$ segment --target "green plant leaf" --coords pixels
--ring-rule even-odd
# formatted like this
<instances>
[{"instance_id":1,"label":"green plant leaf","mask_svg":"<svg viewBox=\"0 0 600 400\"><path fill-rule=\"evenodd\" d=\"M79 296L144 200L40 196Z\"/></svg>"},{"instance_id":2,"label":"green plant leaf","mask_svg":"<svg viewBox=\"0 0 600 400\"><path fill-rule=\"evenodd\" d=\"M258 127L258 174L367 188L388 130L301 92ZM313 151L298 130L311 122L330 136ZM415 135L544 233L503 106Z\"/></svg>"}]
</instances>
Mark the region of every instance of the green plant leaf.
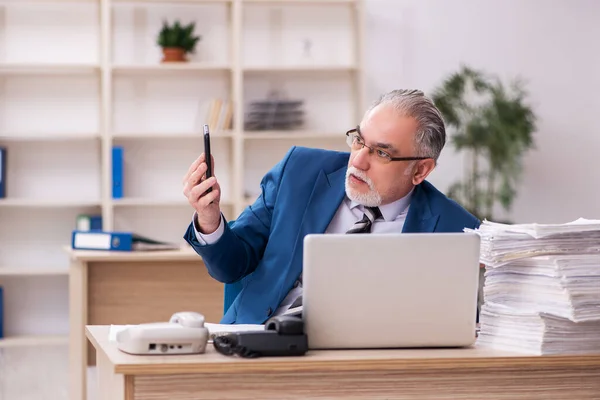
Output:
<instances>
[{"instance_id":1,"label":"green plant leaf","mask_svg":"<svg viewBox=\"0 0 600 400\"><path fill-rule=\"evenodd\" d=\"M163 48L170 47L181 48L187 53L191 53L195 52L196 47L201 38L199 35L194 35L195 26L195 22L191 22L186 25L182 25L180 21L176 20L173 24L169 25L165 19L157 37L157 44Z\"/></svg>"},{"instance_id":2,"label":"green plant leaf","mask_svg":"<svg viewBox=\"0 0 600 400\"><path fill-rule=\"evenodd\" d=\"M432 99L442 114L451 134L451 142L458 151L468 151L476 155L470 169L465 172L464 182L453 185L448 191L448 196L453 198L478 217L483 215L481 210L487 210L485 214L490 214L494 204L498 203L508 211L517 193L516 188L522 174L522 160L526 152L536 146L533 135L536 130L536 115L526 100L528 95L522 80L516 79L506 84L496 77L467 66L461 66L458 71L449 75L433 93ZM483 163L476 161L481 155ZM483 217L491 218L491 214Z\"/></svg>"}]
</instances>

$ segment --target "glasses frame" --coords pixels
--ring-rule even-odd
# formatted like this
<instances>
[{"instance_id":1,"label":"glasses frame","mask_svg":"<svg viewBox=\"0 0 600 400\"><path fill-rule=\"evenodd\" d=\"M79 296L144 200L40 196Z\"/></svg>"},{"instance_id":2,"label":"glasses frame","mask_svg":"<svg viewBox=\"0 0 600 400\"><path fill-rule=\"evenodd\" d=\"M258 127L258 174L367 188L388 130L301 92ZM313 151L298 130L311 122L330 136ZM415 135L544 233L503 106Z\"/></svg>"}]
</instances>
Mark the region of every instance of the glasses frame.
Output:
<instances>
[{"instance_id":1,"label":"glasses frame","mask_svg":"<svg viewBox=\"0 0 600 400\"><path fill-rule=\"evenodd\" d=\"M362 140L362 148L367 147L370 151L372 153L378 150L388 154L390 161L412 161L430 159L433 157L418 156L406 157L393 157L383 149L376 149L370 146L366 145L360 133L360 126L357 125L356 128L346 131L346 137L348 137L352 134L356 133L358 137Z\"/></svg>"}]
</instances>

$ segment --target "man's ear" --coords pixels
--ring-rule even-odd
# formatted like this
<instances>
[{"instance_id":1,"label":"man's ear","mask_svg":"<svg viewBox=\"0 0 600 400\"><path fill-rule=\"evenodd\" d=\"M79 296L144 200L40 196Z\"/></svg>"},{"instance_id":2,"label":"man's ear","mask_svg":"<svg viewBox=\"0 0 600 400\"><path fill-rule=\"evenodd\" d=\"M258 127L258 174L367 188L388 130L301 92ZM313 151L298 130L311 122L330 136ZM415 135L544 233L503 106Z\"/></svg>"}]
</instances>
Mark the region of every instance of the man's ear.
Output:
<instances>
[{"instance_id":1,"label":"man's ear","mask_svg":"<svg viewBox=\"0 0 600 400\"><path fill-rule=\"evenodd\" d=\"M415 186L419 184L426 179L428 175L432 172L436 165L435 160L431 159L426 159L417 162L415 166L413 166L412 178L412 182Z\"/></svg>"}]
</instances>

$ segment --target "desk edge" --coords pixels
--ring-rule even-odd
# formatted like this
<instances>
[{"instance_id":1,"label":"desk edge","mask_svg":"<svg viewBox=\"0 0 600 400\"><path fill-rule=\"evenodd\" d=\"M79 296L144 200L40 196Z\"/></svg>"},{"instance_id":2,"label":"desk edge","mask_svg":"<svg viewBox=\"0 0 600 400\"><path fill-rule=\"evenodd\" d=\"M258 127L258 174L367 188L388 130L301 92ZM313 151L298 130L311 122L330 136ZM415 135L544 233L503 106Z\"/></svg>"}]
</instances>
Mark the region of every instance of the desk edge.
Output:
<instances>
[{"instance_id":1,"label":"desk edge","mask_svg":"<svg viewBox=\"0 0 600 400\"><path fill-rule=\"evenodd\" d=\"M68 255L71 261L86 262L132 262L176 260L181 261L197 261L202 262L202 257L191 248L183 248L178 250L144 251L105 251L79 250L73 249L69 246L64 246L63 249Z\"/></svg>"},{"instance_id":2,"label":"desk edge","mask_svg":"<svg viewBox=\"0 0 600 400\"><path fill-rule=\"evenodd\" d=\"M600 367L600 354L580 355L540 355L520 354L502 356L453 358L449 357L424 358L354 359L322 360L310 360L311 352L305 356L280 358L241 359L237 357L232 357L222 362L200 363L196 362L169 364L139 364L135 365L121 364L112 364L115 373L127 375L203 374L233 373L300 372L313 372L382 371L448 370L459 369L471 369L475 370L490 369L511 369L534 368L539 369ZM86 336L97 350L101 346L86 325L85 331Z\"/></svg>"}]
</instances>

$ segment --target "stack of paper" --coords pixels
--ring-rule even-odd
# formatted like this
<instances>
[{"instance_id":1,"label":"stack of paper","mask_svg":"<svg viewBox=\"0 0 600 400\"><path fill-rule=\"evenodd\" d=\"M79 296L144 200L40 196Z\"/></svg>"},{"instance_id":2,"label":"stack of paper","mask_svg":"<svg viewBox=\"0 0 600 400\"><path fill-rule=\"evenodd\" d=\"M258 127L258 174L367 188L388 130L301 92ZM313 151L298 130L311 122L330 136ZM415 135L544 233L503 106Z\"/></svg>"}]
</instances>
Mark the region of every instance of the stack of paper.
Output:
<instances>
[{"instance_id":1,"label":"stack of paper","mask_svg":"<svg viewBox=\"0 0 600 400\"><path fill-rule=\"evenodd\" d=\"M569 319L558 317L548 313L534 313L510 307L505 307L495 303L487 303L483 305L481 317L485 322L482 326L477 342L478 345L496 348L501 350L518 351L541 355L554 354L583 354L600 352L600 320L576 323Z\"/></svg>"},{"instance_id":2,"label":"stack of paper","mask_svg":"<svg viewBox=\"0 0 600 400\"><path fill-rule=\"evenodd\" d=\"M465 229L481 235L481 262L486 265L484 291L484 302L480 315L480 332L477 344L507 350L519 350L540 354L573 354L600 352L600 221L580 219L570 223L558 225L525 224L521 225L506 225L485 221L478 230Z\"/></svg>"}]
</instances>

